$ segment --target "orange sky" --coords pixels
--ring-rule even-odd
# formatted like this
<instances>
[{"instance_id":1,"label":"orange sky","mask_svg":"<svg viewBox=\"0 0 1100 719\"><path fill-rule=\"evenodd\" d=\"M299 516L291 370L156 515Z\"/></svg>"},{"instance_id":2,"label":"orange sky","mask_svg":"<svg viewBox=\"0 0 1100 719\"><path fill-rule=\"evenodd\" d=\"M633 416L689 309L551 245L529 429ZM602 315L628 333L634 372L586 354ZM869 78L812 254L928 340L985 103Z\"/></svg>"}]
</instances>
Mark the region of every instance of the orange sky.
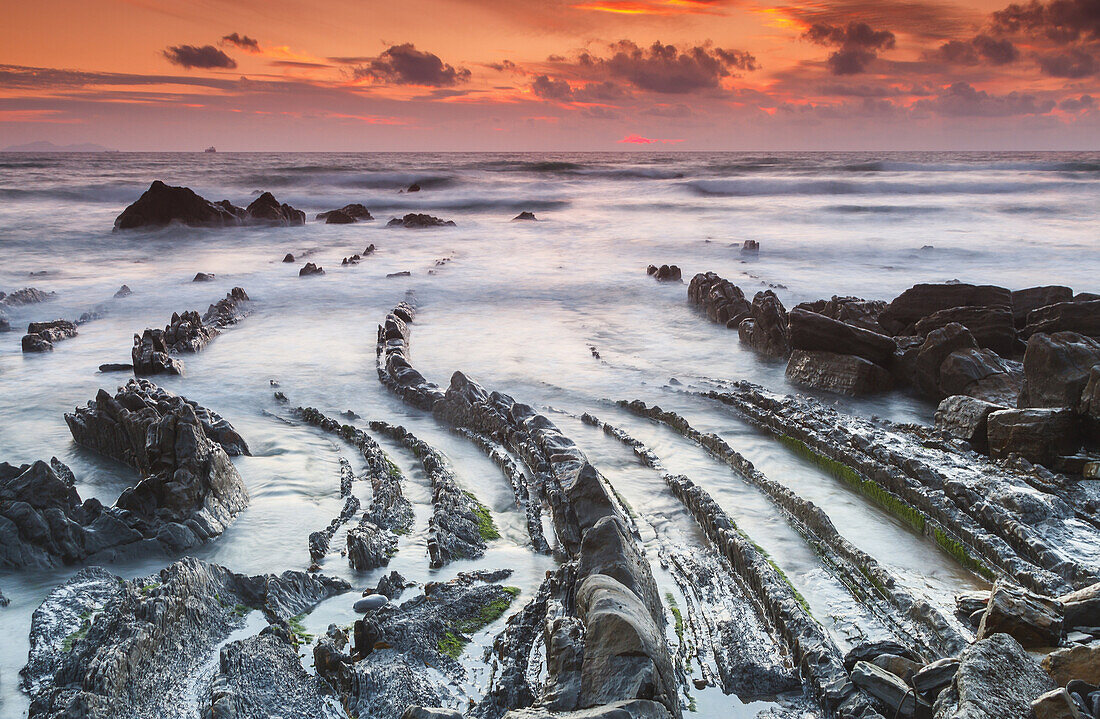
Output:
<instances>
[{"instance_id":1,"label":"orange sky","mask_svg":"<svg viewBox=\"0 0 1100 719\"><path fill-rule=\"evenodd\" d=\"M636 146L684 149L1100 149L1100 0L1032 0L1017 6L998 0L961 3L938 0L819 0L808 2L757 0L411 0L400 2L265 0L167 2L163 0L40 0L8 6L0 31L0 147L43 139L60 144L90 142L126 150L195 150L214 143L221 150L613 150Z\"/></svg>"}]
</instances>

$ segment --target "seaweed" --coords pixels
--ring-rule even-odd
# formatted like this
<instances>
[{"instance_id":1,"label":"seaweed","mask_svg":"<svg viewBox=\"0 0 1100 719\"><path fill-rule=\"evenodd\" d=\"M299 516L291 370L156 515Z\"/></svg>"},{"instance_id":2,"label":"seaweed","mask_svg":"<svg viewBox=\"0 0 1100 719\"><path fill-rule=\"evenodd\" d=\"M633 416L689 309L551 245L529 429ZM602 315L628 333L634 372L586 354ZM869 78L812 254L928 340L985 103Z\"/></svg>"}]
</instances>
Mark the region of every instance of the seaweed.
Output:
<instances>
[{"instance_id":1,"label":"seaweed","mask_svg":"<svg viewBox=\"0 0 1100 719\"><path fill-rule=\"evenodd\" d=\"M489 509L477 499L477 498L472 492L466 491L465 494L471 501L473 505L472 510L476 518L478 528L481 538L487 541L498 539L501 535L496 527Z\"/></svg>"}]
</instances>

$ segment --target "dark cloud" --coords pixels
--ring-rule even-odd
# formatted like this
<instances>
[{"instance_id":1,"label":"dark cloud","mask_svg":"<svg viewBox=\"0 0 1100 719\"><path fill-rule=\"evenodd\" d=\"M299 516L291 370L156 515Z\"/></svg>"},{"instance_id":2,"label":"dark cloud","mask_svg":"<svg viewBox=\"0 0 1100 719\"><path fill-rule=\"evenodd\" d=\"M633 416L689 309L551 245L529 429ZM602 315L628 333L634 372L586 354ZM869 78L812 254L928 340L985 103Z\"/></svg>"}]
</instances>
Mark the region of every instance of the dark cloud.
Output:
<instances>
[{"instance_id":1,"label":"dark cloud","mask_svg":"<svg viewBox=\"0 0 1100 719\"><path fill-rule=\"evenodd\" d=\"M159 85L168 84L198 86L227 90L238 86L240 81L221 78L208 78L172 75L143 75L124 73L106 73L10 65L0 65L0 88L11 89L69 89L93 86L116 85Z\"/></svg>"},{"instance_id":2,"label":"dark cloud","mask_svg":"<svg viewBox=\"0 0 1100 719\"><path fill-rule=\"evenodd\" d=\"M844 26L831 25L827 23L814 23L803 34L803 38L820 45L840 48L828 57L827 64L833 75L849 75L862 73L877 56L876 51L895 48L896 40L894 34L888 30L877 30L863 22L850 22Z\"/></svg>"},{"instance_id":3,"label":"dark cloud","mask_svg":"<svg viewBox=\"0 0 1100 719\"><path fill-rule=\"evenodd\" d=\"M531 87L532 92L537 96L543 99L559 101L572 101L573 97L573 91L569 83L564 80L553 79L545 75L540 75L532 82Z\"/></svg>"},{"instance_id":4,"label":"dark cloud","mask_svg":"<svg viewBox=\"0 0 1100 719\"><path fill-rule=\"evenodd\" d=\"M884 27L925 40L940 42L945 38L958 36L960 27L977 27L985 18L985 14L957 3L939 2L932 0L829 0L825 2L790 4L781 9L804 26L819 24L843 27L854 21L867 24L871 27Z\"/></svg>"},{"instance_id":5,"label":"dark cloud","mask_svg":"<svg viewBox=\"0 0 1100 719\"><path fill-rule=\"evenodd\" d=\"M1052 0L1046 3L1033 0L1027 4L1012 4L1000 11L993 13L993 27L1002 34L1031 33L1042 34L1057 42L1074 41L1083 38L1100 39L1100 3L1095 0Z\"/></svg>"},{"instance_id":6,"label":"dark cloud","mask_svg":"<svg viewBox=\"0 0 1100 719\"><path fill-rule=\"evenodd\" d=\"M1066 112L1074 113L1091 110L1096 107L1096 102L1092 95L1082 95L1078 98L1068 98L1059 103L1058 108Z\"/></svg>"},{"instance_id":7,"label":"dark cloud","mask_svg":"<svg viewBox=\"0 0 1100 719\"><path fill-rule=\"evenodd\" d=\"M498 72L511 71L515 71L518 69L517 65L513 61L505 59L499 62L489 64L486 66Z\"/></svg>"},{"instance_id":8,"label":"dark cloud","mask_svg":"<svg viewBox=\"0 0 1100 719\"><path fill-rule=\"evenodd\" d=\"M172 63L185 68L193 68L212 69L216 68L233 69L237 67L237 63L222 51L212 45L201 46L182 45L169 47L163 51L163 55Z\"/></svg>"},{"instance_id":9,"label":"dark cloud","mask_svg":"<svg viewBox=\"0 0 1100 719\"><path fill-rule=\"evenodd\" d=\"M1038 55L1036 59L1043 73L1053 77L1072 79L1078 79L1095 75L1100 73L1100 62L1092 53L1080 48L1072 48L1065 51L1042 54Z\"/></svg>"},{"instance_id":10,"label":"dark cloud","mask_svg":"<svg viewBox=\"0 0 1100 719\"><path fill-rule=\"evenodd\" d=\"M586 83L573 88L566 80L550 78L546 75L538 75L531 85L531 90L537 96L544 99L563 102L601 103L614 101L624 98L627 94L620 86L608 81Z\"/></svg>"},{"instance_id":11,"label":"dark cloud","mask_svg":"<svg viewBox=\"0 0 1100 719\"><path fill-rule=\"evenodd\" d=\"M316 62L277 60L272 60L269 64L276 67L308 69L322 69L332 67L332 65Z\"/></svg>"},{"instance_id":12,"label":"dark cloud","mask_svg":"<svg viewBox=\"0 0 1100 719\"><path fill-rule=\"evenodd\" d=\"M262 52L257 40L246 35L239 34L235 32L221 37L221 44L231 44L244 51L256 54Z\"/></svg>"},{"instance_id":13,"label":"dark cloud","mask_svg":"<svg viewBox=\"0 0 1100 719\"><path fill-rule=\"evenodd\" d=\"M1055 106L1055 101L1039 99L1035 95L1013 91L1004 95L992 95L965 82L956 82L941 91L937 97L917 101L913 106L914 111L925 111L948 117L1000 117L1048 114Z\"/></svg>"},{"instance_id":14,"label":"dark cloud","mask_svg":"<svg viewBox=\"0 0 1100 719\"><path fill-rule=\"evenodd\" d=\"M413 44L406 43L390 47L377 57L364 59L364 64L354 67L353 74L358 79L369 79L395 85L414 85L432 87L448 87L467 82L471 76L470 70L444 63L437 55L429 52L417 50Z\"/></svg>"},{"instance_id":15,"label":"dark cloud","mask_svg":"<svg viewBox=\"0 0 1100 719\"><path fill-rule=\"evenodd\" d=\"M1020 56L1019 51L1011 41L1003 38L998 39L981 34L968 41L953 40L943 44L935 51L927 54L926 57L955 65L977 65L983 62L997 66L1008 64L1017 60Z\"/></svg>"},{"instance_id":16,"label":"dark cloud","mask_svg":"<svg viewBox=\"0 0 1100 719\"><path fill-rule=\"evenodd\" d=\"M691 47L680 52L677 47L656 42L645 49L626 39L610 46L610 56L604 57L585 52L578 57L574 67L582 74L597 75L629 83L638 89L661 93L680 94L719 87L722 78L732 76L737 71L754 71L760 66L749 52L712 48L709 44Z\"/></svg>"}]
</instances>

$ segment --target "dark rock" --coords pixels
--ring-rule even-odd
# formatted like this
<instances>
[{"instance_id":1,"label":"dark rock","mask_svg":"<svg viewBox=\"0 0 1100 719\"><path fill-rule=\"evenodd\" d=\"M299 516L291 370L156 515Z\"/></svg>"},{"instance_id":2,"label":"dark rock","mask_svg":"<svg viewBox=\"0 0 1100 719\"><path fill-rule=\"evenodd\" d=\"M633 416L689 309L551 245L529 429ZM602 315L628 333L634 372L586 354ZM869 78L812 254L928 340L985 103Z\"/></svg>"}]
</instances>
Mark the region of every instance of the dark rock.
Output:
<instances>
[{"instance_id":1,"label":"dark rock","mask_svg":"<svg viewBox=\"0 0 1100 719\"><path fill-rule=\"evenodd\" d=\"M857 297L842 297L834 296L830 299L798 304L795 308L819 314L855 327L870 331L877 334L886 334L878 322L878 318L886 307L886 302L879 300L868 301Z\"/></svg>"},{"instance_id":2,"label":"dark rock","mask_svg":"<svg viewBox=\"0 0 1100 719\"><path fill-rule=\"evenodd\" d=\"M455 222L450 220L443 220L439 218L425 214L419 213L409 213L400 218L392 218L387 224L388 227L394 227L419 228L445 226L455 226Z\"/></svg>"},{"instance_id":3,"label":"dark rock","mask_svg":"<svg viewBox=\"0 0 1100 719\"><path fill-rule=\"evenodd\" d=\"M915 325L915 330L918 335L925 336L930 332L952 323L961 324L969 330L980 348L990 349L1003 356L1011 356L1016 350L1016 331L1011 310L1007 307L957 307L941 310L919 320Z\"/></svg>"},{"instance_id":4,"label":"dark rock","mask_svg":"<svg viewBox=\"0 0 1100 719\"><path fill-rule=\"evenodd\" d=\"M905 681L892 673L868 662L860 661L854 667L851 674L852 682L880 701L889 710L887 716L904 717L914 717L916 705L914 694Z\"/></svg>"},{"instance_id":5,"label":"dark rock","mask_svg":"<svg viewBox=\"0 0 1100 719\"><path fill-rule=\"evenodd\" d=\"M23 353L48 352L52 351L54 343L78 335L75 323L65 320L59 319L54 321L44 322L33 322L28 325L27 333L21 340L22 349Z\"/></svg>"},{"instance_id":6,"label":"dark rock","mask_svg":"<svg viewBox=\"0 0 1100 719\"><path fill-rule=\"evenodd\" d=\"M157 329L146 329L141 336L134 334L134 344L132 350L132 359L135 376L150 376L160 374L169 374L182 375L184 370L182 362L170 356L168 347L164 338L164 331Z\"/></svg>"},{"instance_id":7,"label":"dark rock","mask_svg":"<svg viewBox=\"0 0 1100 719\"><path fill-rule=\"evenodd\" d=\"M979 451L985 451L987 447L987 437L988 417L993 412L1009 408L965 395L954 395L946 398L940 403L935 413L934 420L936 428L969 443Z\"/></svg>"},{"instance_id":8,"label":"dark rock","mask_svg":"<svg viewBox=\"0 0 1100 719\"><path fill-rule=\"evenodd\" d=\"M896 642L889 640L867 641L857 644L844 655L843 662L844 668L850 672L858 662L872 663L877 657L887 654L898 656L911 660L915 660L919 658L906 648Z\"/></svg>"},{"instance_id":9,"label":"dark rock","mask_svg":"<svg viewBox=\"0 0 1100 719\"><path fill-rule=\"evenodd\" d=\"M745 240L741 248L742 254L755 254L759 252L760 248L759 242L755 240Z\"/></svg>"},{"instance_id":10,"label":"dark rock","mask_svg":"<svg viewBox=\"0 0 1100 719\"><path fill-rule=\"evenodd\" d=\"M392 600L398 598L403 592L406 586L406 581L404 577L396 571L391 571L389 575L385 575L379 579L378 585L375 592L387 597Z\"/></svg>"},{"instance_id":11,"label":"dark rock","mask_svg":"<svg viewBox=\"0 0 1100 719\"><path fill-rule=\"evenodd\" d=\"M284 257L282 261L284 263L293 263L295 260L293 253L287 253Z\"/></svg>"},{"instance_id":12,"label":"dark rock","mask_svg":"<svg viewBox=\"0 0 1100 719\"><path fill-rule=\"evenodd\" d=\"M326 224L352 224L356 222L355 218L354 218L340 210L334 210L323 214L326 214L325 221Z\"/></svg>"},{"instance_id":13,"label":"dark rock","mask_svg":"<svg viewBox=\"0 0 1100 719\"><path fill-rule=\"evenodd\" d=\"M512 221L537 221L536 217L533 212L527 211L523 211L514 217Z\"/></svg>"},{"instance_id":14,"label":"dark rock","mask_svg":"<svg viewBox=\"0 0 1100 719\"><path fill-rule=\"evenodd\" d=\"M380 594L370 594L355 602L354 607L354 612L363 613L379 609L387 604L389 599L386 595Z\"/></svg>"},{"instance_id":15,"label":"dark rock","mask_svg":"<svg viewBox=\"0 0 1100 719\"><path fill-rule=\"evenodd\" d=\"M364 249L361 255L365 257L372 254L376 251L375 244L371 243Z\"/></svg>"},{"instance_id":16,"label":"dark rock","mask_svg":"<svg viewBox=\"0 0 1100 719\"><path fill-rule=\"evenodd\" d=\"M624 585L642 599L656 625L664 626L664 609L654 583L648 561L638 551L633 539L620 519L615 516L605 516L594 524L583 536L577 573L579 581L595 573L611 577Z\"/></svg>"},{"instance_id":17,"label":"dark rock","mask_svg":"<svg viewBox=\"0 0 1100 719\"><path fill-rule=\"evenodd\" d=\"M1027 322L1028 314L1035 309L1064 302L1070 302L1074 300L1072 289L1064 286L1040 286L1012 292L1012 307L1014 322L1017 329L1023 329Z\"/></svg>"},{"instance_id":18,"label":"dark rock","mask_svg":"<svg viewBox=\"0 0 1100 719\"><path fill-rule=\"evenodd\" d=\"M689 298L693 303L704 306L709 319L733 329L737 328L742 320L751 316L751 306L739 287L713 273L701 273L694 276L689 284L688 291Z\"/></svg>"},{"instance_id":19,"label":"dark rock","mask_svg":"<svg viewBox=\"0 0 1100 719\"><path fill-rule=\"evenodd\" d=\"M1021 333L1025 338L1037 333L1073 332L1100 339L1100 298L1072 302L1065 302L1039 308L1029 313L1027 324Z\"/></svg>"},{"instance_id":20,"label":"dark rock","mask_svg":"<svg viewBox=\"0 0 1100 719\"><path fill-rule=\"evenodd\" d=\"M750 310L751 316L743 320L738 327L740 340L754 349L772 357L787 357L790 352L788 321L787 312L778 297L770 289L755 294Z\"/></svg>"},{"instance_id":21,"label":"dark rock","mask_svg":"<svg viewBox=\"0 0 1100 719\"><path fill-rule=\"evenodd\" d=\"M542 707L511 711L504 715L503 719L671 719L671 714L663 704L650 700L639 699L630 701L614 702L579 710L567 712L558 712Z\"/></svg>"},{"instance_id":22,"label":"dark rock","mask_svg":"<svg viewBox=\"0 0 1100 719\"><path fill-rule=\"evenodd\" d=\"M349 563L353 569L361 571L373 569L387 564L392 554L396 551L397 539L393 533L379 527L372 522L365 520L347 532L347 552Z\"/></svg>"},{"instance_id":23,"label":"dark rock","mask_svg":"<svg viewBox=\"0 0 1100 719\"><path fill-rule=\"evenodd\" d=\"M245 208L251 221L259 221L289 226L305 224L305 213L284 203L280 204L270 192L264 192Z\"/></svg>"},{"instance_id":24,"label":"dark rock","mask_svg":"<svg viewBox=\"0 0 1100 719\"><path fill-rule=\"evenodd\" d=\"M977 639L984 639L999 633L1007 634L1026 648L1057 646L1061 639L1063 623L1063 609L1060 602L999 581L994 586L978 630Z\"/></svg>"},{"instance_id":25,"label":"dark rock","mask_svg":"<svg viewBox=\"0 0 1100 719\"><path fill-rule=\"evenodd\" d=\"M369 221L374 219L369 210L363 205L359 203L352 203L338 209L317 214L316 219L320 220L324 220L328 223L336 223L345 224L349 222L362 221ZM334 220L330 219L334 215L341 215L340 219Z\"/></svg>"},{"instance_id":26,"label":"dark rock","mask_svg":"<svg viewBox=\"0 0 1100 719\"><path fill-rule=\"evenodd\" d=\"M929 333L916 356L915 362L916 384L923 394L935 399L941 399L949 394L940 386L940 369L947 357L957 350L977 349L977 344L968 330L960 324L953 323Z\"/></svg>"},{"instance_id":27,"label":"dark rock","mask_svg":"<svg viewBox=\"0 0 1100 719\"><path fill-rule=\"evenodd\" d=\"M1005 719L1009 717L1024 719L1030 716L1030 703L1054 686L1050 679L1016 641L1006 634L996 634L970 646L960 655L958 672L952 685L942 691L934 705L934 719Z\"/></svg>"},{"instance_id":28,"label":"dark rock","mask_svg":"<svg viewBox=\"0 0 1100 719\"><path fill-rule=\"evenodd\" d=\"M56 293L43 291L36 288L29 287L18 290L6 295L0 300L0 304L10 307L15 307L45 302L56 298Z\"/></svg>"},{"instance_id":29,"label":"dark rock","mask_svg":"<svg viewBox=\"0 0 1100 719\"><path fill-rule=\"evenodd\" d=\"M894 339L796 306L789 314L790 340L790 348L857 356L882 366L889 363L897 347Z\"/></svg>"},{"instance_id":30,"label":"dark rock","mask_svg":"<svg viewBox=\"0 0 1100 719\"><path fill-rule=\"evenodd\" d=\"M323 268L311 262L307 262L299 271L299 277L308 276L323 275L325 274Z\"/></svg>"},{"instance_id":31,"label":"dark rock","mask_svg":"<svg viewBox=\"0 0 1100 719\"><path fill-rule=\"evenodd\" d=\"M211 273L198 272L193 278L192 282L207 282L215 280L215 275Z\"/></svg>"},{"instance_id":32,"label":"dark rock","mask_svg":"<svg viewBox=\"0 0 1100 719\"><path fill-rule=\"evenodd\" d=\"M1011 407L1017 404L1024 382L1023 370L1020 363L1004 359L991 350L968 348L955 351L948 355L941 364L939 374L939 389L947 395L965 395Z\"/></svg>"},{"instance_id":33,"label":"dark rock","mask_svg":"<svg viewBox=\"0 0 1100 719\"><path fill-rule=\"evenodd\" d=\"M1077 409L1079 413L1092 419L1094 423L1100 422L1100 367L1093 367L1090 372L1089 377L1081 396L1079 404Z\"/></svg>"},{"instance_id":34,"label":"dark rock","mask_svg":"<svg viewBox=\"0 0 1100 719\"><path fill-rule=\"evenodd\" d=\"M125 209L115 220L114 227L119 230L163 226L173 223L179 223L190 226L204 226L217 227L242 225L244 211L225 202L221 203L212 203L193 192L190 188L169 186L156 179L139 199Z\"/></svg>"},{"instance_id":35,"label":"dark rock","mask_svg":"<svg viewBox=\"0 0 1100 719\"><path fill-rule=\"evenodd\" d=\"M678 282L682 281L681 269L675 265L662 265L652 273L658 281L673 281Z\"/></svg>"},{"instance_id":36,"label":"dark rock","mask_svg":"<svg viewBox=\"0 0 1100 719\"><path fill-rule=\"evenodd\" d=\"M113 296L116 298L121 298L130 296L132 293L131 289L124 283L116 292Z\"/></svg>"},{"instance_id":37,"label":"dark rock","mask_svg":"<svg viewBox=\"0 0 1100 719\"><path fill-rule=\"evenodd\" d=\"M390 273L387 273L386 278L400 277L406 277L411 276L411 272L406 270L407 271L402 271Z\"/></svg>"},{"instance_id":38,"label":"dark rock","mask_svg":"<svg viewBox=\"0 0 1100 719\"><path fill-rule=\"evenodd\" d=\"M251 313L251 300L243 288L235 286L224 298L209 306L201 319L204 324L213 326L221 329L236 324Z\"/></svg>"},{"instance_id":39,"label":"dark rock","mask_svg":"<svg viewBox=\"0 0 1100 719\"><path fill-rule=\"evenodd\" d=\"M1064 625L1070 629L1084 627L1091 628L1100 627L1100 582L1058 597L1059 601L1063 604L1064 614Z\"/></svg>"},{"instance_id":40,"label":"dark rock","mask_svg":"<svg viewBox=\"0 0 1100 719\"><path fill-rule=\"evenodd\" d=\"M932 702L946 688L953 682L959 666L959 660L954 657L947 657L933 662L923 667L913 675L911 683L917 693L927 702Z\"/></svg>"},{"instance_id":41,"label":"dark rock","mask_svg":"<svg viewBox=\"0 0 1100 719\"><path fill-rule=\"evenodd\" d=\"M956 284L918 284L904 292L890 303L883 312L879 319L880 324L891 334L901 334L904 329L913 325L920 320L941 310L959 307L1001 307L1010 308L1012 304L1011 293L1005 288L993 286L980 286L958 283Z\"/></svg>"},{"instance_id":42,"label":"dark rock","mask_svg":"<svg viewBox=\"0 0 1100 719\"><path fill-rule=\"evenodd\" d=\"M133 364L109 363L99 365L98 370L102 373L114 372L131 371L133 370Z\"/></svg>"},{"instance_id":43,"label":"dark rock","mask_svg":"<svg viewBox=\"0 0 1100 719\"><path fill-rule=\"evenodd\" d=\"M786 371L786 376L789 381L798 384L841 394L857 396L888 391L893 387L893 378L887 370L861 357L822 351L810 351L797 349L792 352Z\"/></svg>"},{"instance_id":44,"label":"dark rock","mask_svg":"<svg viewBox=\"0 0 1100 719\"><path fill-rule=\"evenodd\" d=\"M1040 333L1032 335L1028 341L1024 359L1025 381L1019 407L1077 408L1088 383L1092 369L1100 365L1100 341L1072 332L1058 332L1051 335Z\"/></svg>"},{"instance_id":45,"label":"dark rock","mask_svg":"<svg viewBox=\"0 0 1100 719\"><path fill-rule=\"evenodd\" d=\"M414 182L407 188L406 192L411 193L418 192L422 190L419 184Z\"/></svg>"},{"instance_id":46,"label":"dark rock","mask_svg":"<svg viewBox=\"0 0 1100 719\"><path fill-rule=\"evenodd\" d=\"M402 714L400 719L464 719L463 715L460 711L442 708L430 708L418 706L409 706Z\"/></svg>"},{"instance_id":47,"label":"dark rock","mask_svg":"<svg viewBox=\"0 0 1100 719\"><path fill-rule=\"evenodd\" d=\"M988 439L990 456L996 459L1006 457L1012 452L1031 462L1050 466L1059 455L1071 455L1080 447L1081 422L1072 410L1046 409L1010 409L991 413L988 418Z\"/></svg>"}]
</instances>

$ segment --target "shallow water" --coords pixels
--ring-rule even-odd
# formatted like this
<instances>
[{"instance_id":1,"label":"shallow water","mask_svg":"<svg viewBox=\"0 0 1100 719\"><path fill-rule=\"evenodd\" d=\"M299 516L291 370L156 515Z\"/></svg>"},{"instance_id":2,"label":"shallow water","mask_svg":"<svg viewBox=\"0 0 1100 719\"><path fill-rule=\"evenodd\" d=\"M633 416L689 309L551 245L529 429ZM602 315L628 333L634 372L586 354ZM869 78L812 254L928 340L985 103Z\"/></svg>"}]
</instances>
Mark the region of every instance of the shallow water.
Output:
<instances>
[{"instance_id":1,"label":"shallow water","mask_svg":"<svg viewBox=\"0 0 1100 719\"><path fill-rule=\"evenodd\" d=\"M242 572L275 572L309 565L306 537L339 513L337 457L359 458L336 437L276 420L287 411L273 401L271 379L296 403L403 424L451 458L459 482L490 506L503 535L484 560L428 570L422 533L430 510L425 478L411 454L379 438L406 474L419 521L390 567L417 581L449 577L464 568L507 566L527 597L553 562L526 549L525 530L504 476L476 447L392 396L376 381L375 326L411 288L422 309L413 328L413 360L425 375L444 386L455 369L534 406L596 412L650 443L668 466L699 481L784 566L812 605L828 617L832 592L797 536L767 519L770 506L727 469L675 434L606 409L599 400L640 398L682 411L700 431L716 431L770 476L824 507L842 533L941 604L976 581L866 501L707 401L679 397L660 388L670 379L745 379L787 392L783 364L761 359L687 303L685 285L656 283L644 273L647 264L679 264L687 278L712 269L751 293L771 284L786 305L838 294L889 299L915 282L958 280L1018 287L1055 283L1100 292L1096 229L1100 211L1100 154L508 155L208 155L200 154L0 155L0 291L32 286L59 293L56 301L6 311L17 329L30 320L71 319L101 304L106 313L47 355L21 355L18 331L0 335L0 460L17 464L57 456L75 471L80 493L109 503L137 479L131 470L74 446L62 414L128 379L96 372L103 362L127 362L133 333L166 323L174 310L203 309L239 285L255 300L253 314L197 355L185 356L186 375L157 382L215 410L236 426L256 456L235 458L253 501L222 537L193 554ZM262 188L308 213L305 227L111 233L113 218L156 178L244 206ZM75 570L0 572L0 589L13 601L0 615L0 717L26 716L26 701L17 686L31 613L47 592ZM611 479L618 473L639 513L676 515L657 473L601 467ZM898 420L928 422L933 408L917 399L896 395L841 404ZM458 227L415 231L384 228L388 217L413 209L456 220ZM379 220L355 225L320 225L312 215L351 202L364 202ZM312 632L350 621L355 592L323 604L307 622ZM382 570L356 575L334 554L324 570L350 579L358 591L373 586ZM110 567L124 576L149 575L171 559L156 557ZM357 267L340 267L340 260L373 242L379 250ZM326 267L326 276L300 279L296 271L306 259ZM743 262L738 248L746 238L761 241L760 257ZM700 716L716 716L727 709L710 695L699 700ZM479 656L501 624L486 629L468 656ZM534 210L540 223L510 223L520 210ZM561 428L581 441L583 427L562 419ZM214 283L191 283L197 271L216 273ZM133 288L133 297L110 299L122 282ZM398 191L415 180L424 190L412 195Z\"/></svg>"}]
</instances>

